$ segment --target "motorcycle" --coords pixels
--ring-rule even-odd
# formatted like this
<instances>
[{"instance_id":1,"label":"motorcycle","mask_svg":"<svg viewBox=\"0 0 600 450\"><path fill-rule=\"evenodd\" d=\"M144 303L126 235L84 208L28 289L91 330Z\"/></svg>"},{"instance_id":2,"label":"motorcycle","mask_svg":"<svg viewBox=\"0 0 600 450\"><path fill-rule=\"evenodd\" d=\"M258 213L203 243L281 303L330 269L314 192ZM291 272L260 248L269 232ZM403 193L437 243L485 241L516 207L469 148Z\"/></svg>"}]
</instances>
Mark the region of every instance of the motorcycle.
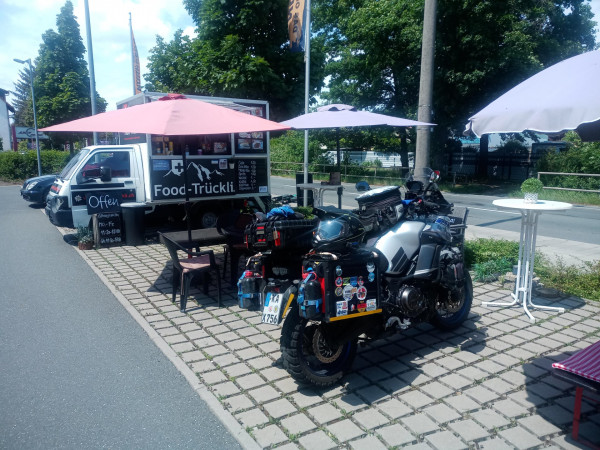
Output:
<instances>
[{"instance_id":1,"label":"motorcycle","mask_svg":"<svg viewBox=\"0 0 600 450\"><path fill-rule=\"evenodd\" d=\"M401 200L399 187L380 188L358 196L359 209L350 211L327 208L317 209L319 221L312 238L312 249L301 256L300 277L261 277L259 271L248 270L242 276L238 285L241 305L245 293L243 284L262 279L262 284L252 286L255 296L246 305L256 302L262 311L262 323L279 324L284 320L280 342L284 368L297 380L323 386L333 385L350 370L359 342L367 342L386 337L422 322L430 322L440 329L451 330L460 326L468 316L473 298L472 280L464 267L464 233L468 209L461 215L454 215L454 206L445 200L437 185L439 173L428 169L407 182L405 198ZM427 186L421 181L426 176Z\"/></svg>"}]
</instances>

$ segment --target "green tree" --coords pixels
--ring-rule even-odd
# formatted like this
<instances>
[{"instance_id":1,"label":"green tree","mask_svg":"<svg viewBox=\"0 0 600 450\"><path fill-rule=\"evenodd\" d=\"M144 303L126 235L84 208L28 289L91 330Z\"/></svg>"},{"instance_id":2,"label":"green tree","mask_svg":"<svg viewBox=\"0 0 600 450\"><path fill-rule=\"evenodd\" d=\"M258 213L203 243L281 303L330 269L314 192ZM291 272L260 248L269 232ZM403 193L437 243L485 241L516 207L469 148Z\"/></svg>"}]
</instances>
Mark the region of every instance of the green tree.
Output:
<instances>
[{"instance_id":1,"label":"green tree","mask_svg":"<svg viewBox=\"0 0 600 450\"><path fill-rule=\"evenodd\" d=\"M38 56L35 62L35 72L34 81L38 126L43 127L91 115L90 83L89 74L84 56L85 50L80 33L79 26L73 13L73 6L71 1L67 1L57 16L57 32L50 29L43 34ZM55 135L51 137L55 144L73 140L73 136ZM97 94L97 112L103 112L106 108L106 101Z\"/></svg>"},{"instance_id":2,"label":"green tree","mask_svg":"<svg viewBox=\"0 0 600 450\"><path fill-rule=\"evenodd\" d=\"M12 104L15 109L15 117L14 115L15 126L22 126L33 127L34 125L31 97L30 71L28 65L24 65L22 69L19 72L19 80L14 84L15 88L13 92L14 97L12 101Z\"/></svg>"},{"instance_id":3,"label":"green tree","mask_svg":"<svg viewBox=\"0 0 600 450\"><path fill-rule=\"evenodd\" d=\"M595 48L592 17L588 0L446 0L438 1L433 112L437 142L433 148L434 152L443 148L448 136L461 133L469 116L512 87L541 69L568 57ZM407 117L414 117L417 111L423 10L424 0L316 0L315 24L326 38L327 63L326 72L331 77L325 97L332 102L339 101Z\"/></svg>"},{"instance_id":4,"label":"green tree","mask_svg":"<svg viewBox=\"0 0 600 450\"><path fill-rule=\"evenodd\" d=\"M193 39L185 38L179 30L170 43L157 38L157 44L151 51L148 79L150 88L194 94L263 99L270 102L272 120L284 120L301 112L304 101L304 67L303 54L290 52L287 46L287 0L185 0L184 5L198 27L198 37ZM311 40L311 89L314 94L322 87L324 55L322 48L322 39Z\"/></svg>"}]
</instances>

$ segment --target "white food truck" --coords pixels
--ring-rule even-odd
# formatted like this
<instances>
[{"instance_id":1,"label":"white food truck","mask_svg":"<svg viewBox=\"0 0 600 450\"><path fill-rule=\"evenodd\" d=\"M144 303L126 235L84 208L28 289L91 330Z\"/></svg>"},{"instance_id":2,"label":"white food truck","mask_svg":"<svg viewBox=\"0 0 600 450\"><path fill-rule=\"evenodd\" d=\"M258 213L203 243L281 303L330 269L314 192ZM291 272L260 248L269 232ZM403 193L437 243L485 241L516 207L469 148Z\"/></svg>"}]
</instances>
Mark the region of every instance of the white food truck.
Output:
<instances>
[{"instance_id":1,"label":"white food truck","mask_svg":"<svg viewBox=\"0 0 600 450\"><path fill-rule=\"evenodd\" d=\"M58 176L47 197L46 212L52 223L67 227L90 226L92 214L118 211L121 204L135 202L145 208L147 214L163 214L172 218L174 214L182 218L186 189L191 203L191 216L195 221L195 226L213 227L220 211L243 204L244 200L251 199L258 208L264 209L264 200L270 196L269 167L269 132L254 132L234 134L185 136L162 136L142 134L119 134L119 144L90 146L77 153ZM191 96L185 96L227 107L268 119L269 110L267 101ZM161 93L141 93L116 104L119 109L157 100L165 95ZM184 183L183 156L184 151L186 155L186 169L187 187Z\"/></svg>"}]
</instances>

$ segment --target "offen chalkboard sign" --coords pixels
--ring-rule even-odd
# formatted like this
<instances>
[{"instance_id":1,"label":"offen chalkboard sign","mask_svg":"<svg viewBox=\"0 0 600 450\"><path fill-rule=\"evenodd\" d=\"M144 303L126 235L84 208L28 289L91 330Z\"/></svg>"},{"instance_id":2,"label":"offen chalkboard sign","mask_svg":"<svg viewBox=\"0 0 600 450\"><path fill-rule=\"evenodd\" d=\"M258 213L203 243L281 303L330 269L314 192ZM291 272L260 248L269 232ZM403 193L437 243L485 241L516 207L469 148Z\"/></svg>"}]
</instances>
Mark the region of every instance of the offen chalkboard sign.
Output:
<instances>
[{"instance_id":1,"label":"offen chalkboard sign","mask_svg":"<svg viewBox=\"0 0 600 450\"><path fill-rule=\"evenodd\" d=\"M121 245L123 242L121 215L118 213L99 213L93 215L93 222L94 238L97 248L107 247Z\"/></svg>"}]
</instances>

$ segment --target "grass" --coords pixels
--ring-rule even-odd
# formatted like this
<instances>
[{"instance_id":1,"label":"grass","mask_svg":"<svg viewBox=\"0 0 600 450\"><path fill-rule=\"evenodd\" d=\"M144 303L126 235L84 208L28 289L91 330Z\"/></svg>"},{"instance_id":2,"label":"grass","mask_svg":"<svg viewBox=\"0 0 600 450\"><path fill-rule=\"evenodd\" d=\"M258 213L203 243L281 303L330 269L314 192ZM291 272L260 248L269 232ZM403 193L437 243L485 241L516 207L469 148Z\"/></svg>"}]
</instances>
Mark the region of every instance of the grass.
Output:
<instances>
[{"instance_id":1,"label":"grass","mask_svg":"<svg viewBox=\"0 0 600 450\"><path fill-rule=\"evenodd\" d=\"M567 265L560 260L552 262L536 254L535 273L540 279L544 286L554 288L567 294L590 300L600 301L600 260L586 263L582 266ZM465 242L465 261L468 267L474 271L476 281L487 281L512 270L512 265L518 261L518 243L506 240L488 239L481 238Z\"/></svg>"},{"instance_id":2,"label":"grass","mask_svg":"<svg viewBox=\"0 0 600 450\"><path fill-rule=\"evenodd\" d=\"M454 187L451 183L443 182L440 184L440 188L445 191L457 194L469 194L492 195L496 196L505 195L514 198L523 198L523 193L521 192L519 183L499 182L495 183L489 182L476 182L478 181L467 184L456 184ZM582 205L587 205L600 206L600 194L596 193L545 189L537 197L541 200L559 201Z\"/></svg>"}]
</instances>

